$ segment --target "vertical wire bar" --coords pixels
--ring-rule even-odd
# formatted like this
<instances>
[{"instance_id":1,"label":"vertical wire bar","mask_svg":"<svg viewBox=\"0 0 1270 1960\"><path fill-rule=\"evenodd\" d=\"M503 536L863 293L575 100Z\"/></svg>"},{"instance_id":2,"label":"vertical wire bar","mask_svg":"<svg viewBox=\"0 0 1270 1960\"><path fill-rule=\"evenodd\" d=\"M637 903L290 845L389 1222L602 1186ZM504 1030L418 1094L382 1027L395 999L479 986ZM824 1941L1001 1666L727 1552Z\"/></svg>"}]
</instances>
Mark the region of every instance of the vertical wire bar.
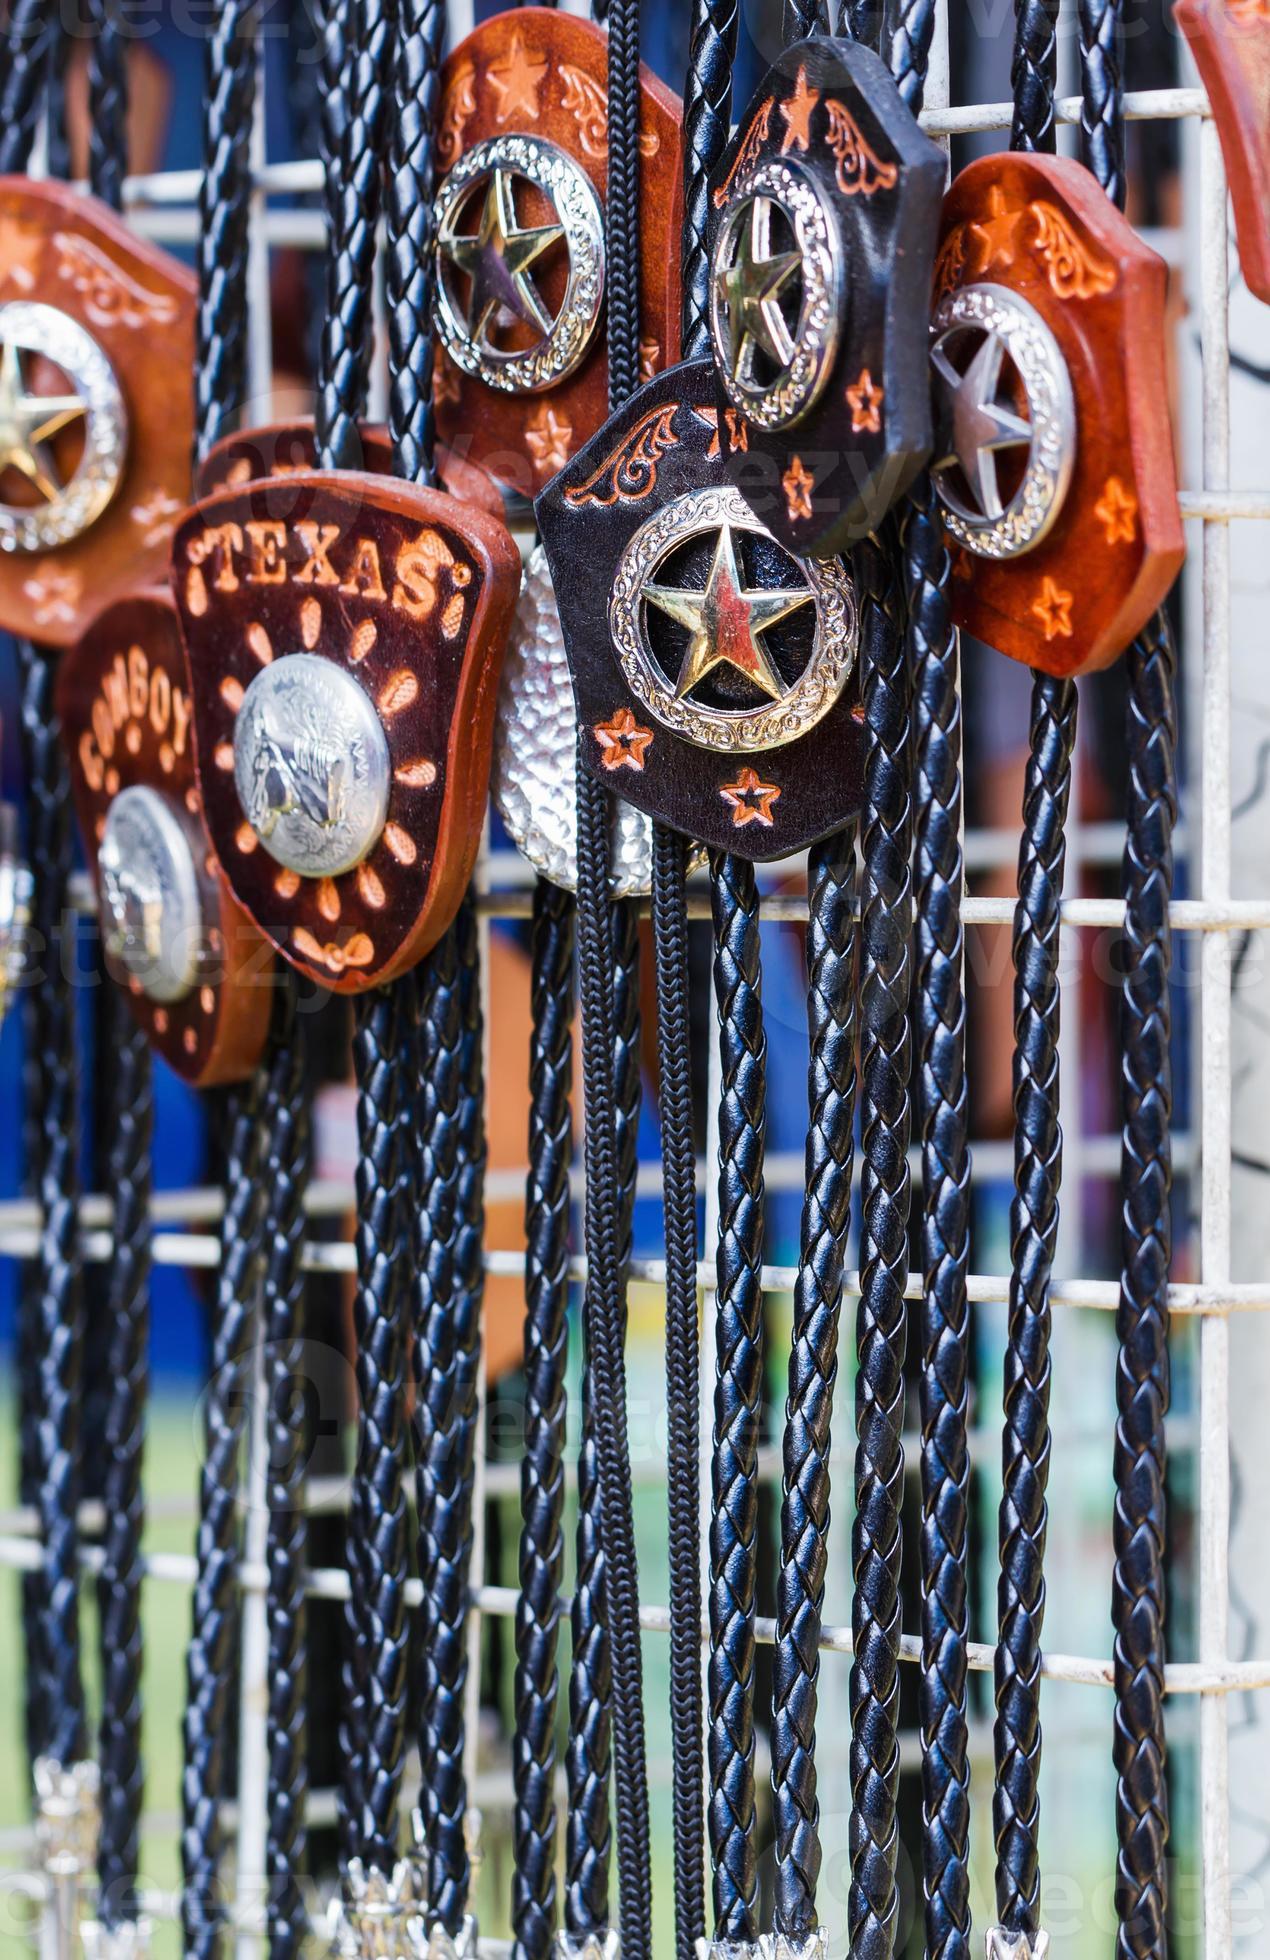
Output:
<instances>
[{"instance_id":1,"label":"vertical wire bar","mask_svg":"<svg viewBox=\"0 0 1270 1960\"><path fill-rule=\"evenodd\" d=\"M1231 1022L1232 947L1228 932L1204 933L1201 945L1201 1268L1205 1285L1221 1289L1230 1282ZM1201 889L1206 902L1230 898L1230 562L1228 526L1210 522L1203 534L1203 633ZM1207 1315L1200 1334L1200 1444L1199 1659L1202 1666L1219 1667L1228 1655L1229 1453L1229 1327L1224 1315ZM1201 124L1199 143L1201 342L1203 374L1203 483L1205 490L1228 489L1230 457L1227 225L1226 183L1216 124L1210 117ZM1225 1695L1210 1692L1200 1699L1201 1831L1205 1954L1208 1960L1224 1960L1231 1950L1228 1719Z\"/></svg>"}]
</instances>

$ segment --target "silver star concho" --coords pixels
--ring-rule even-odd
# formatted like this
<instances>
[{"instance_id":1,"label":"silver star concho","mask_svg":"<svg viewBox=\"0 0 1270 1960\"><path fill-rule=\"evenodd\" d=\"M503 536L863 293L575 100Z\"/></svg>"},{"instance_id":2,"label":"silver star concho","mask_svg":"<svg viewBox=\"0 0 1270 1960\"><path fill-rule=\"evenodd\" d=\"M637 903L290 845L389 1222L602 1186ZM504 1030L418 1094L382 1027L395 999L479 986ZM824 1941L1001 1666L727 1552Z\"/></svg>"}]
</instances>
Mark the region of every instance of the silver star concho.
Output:
<instances>
[{"instance_id":1,"label":"silver star concho","mask_svg":"<svg viewBox=\"0 0 1270 1960\"><path fill-rule=\"evenodd\" d=\"M462 156L441 185L435 204L438 279L437 328L443 347L460 369L499 391L522 394L547 389L571 374L583 359L598 325L604 287L604 238L600 202L588 177L565 151L540 138L512 135L487 139ZM567 257L565 293L557 311L548 308L535 276L563 247ZM556 221L538 225L522 224L517 213L518 183L534 185L552 205ZM499 333L518 325L534 335L528 346L500 347ZM480 194L475 230L469 229Z\"/></svg>"},{"instance_id":2,"label":"silver star concho","mask_svg":"<svg viewBox=\"0 0 1270 1960\"><path fill-rule=\"evenodd\" d=\"M796 587L753 588L746 584L738 541L743 533L771 540L738 491L730 486L696 491L674 500L643 525L629 541L619 562L609 609L610 631L626 679L634 695L658 721L697 746L713 751L751 753L782 746L802 737L834 706L853 668L857 649L857 610L853 586L840 560L795 561L805 583ZM812 651L800 676L790 685L777 670L764 635L809 603L816 607ZM764 699L754 707L721 709L694 698L701 683L721 665L743 676ZM710 567L701 587L684 588L658 576L670 558L696 536L711 540ZM653 653L646 623L649 608L674 620L689 636L672 680Z\"/></svg>"},{"instance_id":3,"label":"silver star concho","mask_svg":"<svg viewBox=\"0 0 1270 1960\"><path fill-rule=\"evenodd\" d=\"M109 361L97 343L71 316L39 302L13 301L0 305L0 473L16 473L29 487L36 501L20 504L0 503L0 549L12 552L43 551L70 541L90 526L112 500L123 474L127 425L123 399ZM42 355L70 378L70 391L49 395L36 394L30 386L31 356ZM63 481L52 445L55 437L83 422L83 447L79 462Z\"/></svg>"},{"instance_id":4,"label":"silver star concho","mask_svg":"<svg viewBox=\"0 0 1270 1960\"><path fill-rule=\"evenodd\" d=\"M1011 1932L999 1925L988 1929L986 1937L986 1960L1048 1960L1050 1942L1048 1934L1040 1929L1034 1934Z\"/></svg>"},{"instance_id":5,"label":"silver star concho","mask_svg":"<svg viewBox=\"0 0 1270 1960\"><path fill-rule=\"evenodd\" d=\"M931 357L939 416L934 478L952 537L978 556L1000 560L1020 555L1038 544L1056 521L1070 483L1076 452L1076 420L1070 377L1057 340L1038 311L1008 288L980 283L951 291L939 304L932 325ZM997 457L1018 449L1028 452L1021 479L1008 504L1001 499ZM1023 383L1028 413L1026 419L1000 398L1002 370L1008 356ZM980 341L969 360L960 365L955 356L968 339ZM964 495L952 471L958 470L971 500Z\"/></svg>"},{"instance_id":6,"label":"silver star concho","mask_svg":"<svg viewBox=\"0 0 1270 1960\"><path fill-rule=\"evenodd\" d=\"M751 168L739 177L711 254L710 329L717 372L728 399L756 426L771 431L791 427L818 401L833 367L845 302L840 238L826 200L815 179L795 164L774 158ZM772 250L773 217L782 214L794 242L792 251ZM784 306L797 291L797 316L791 325Z\"/></svg>"}]
</instances>

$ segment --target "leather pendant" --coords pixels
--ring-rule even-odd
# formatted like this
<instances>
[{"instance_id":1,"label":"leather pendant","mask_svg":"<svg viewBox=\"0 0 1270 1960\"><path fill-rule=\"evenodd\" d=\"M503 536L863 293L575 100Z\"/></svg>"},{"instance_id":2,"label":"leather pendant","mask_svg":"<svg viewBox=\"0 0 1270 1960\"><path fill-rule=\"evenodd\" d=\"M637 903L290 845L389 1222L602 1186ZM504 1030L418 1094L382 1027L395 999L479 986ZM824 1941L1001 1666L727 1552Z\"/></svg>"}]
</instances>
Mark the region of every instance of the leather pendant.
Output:
<instances>
[{"instance_id":1,"label":"leather pendant","mask_svg":"<svg viewBox=\"0 0 1270 1960\"><path fill-rule=\"evenodd\" d=\"M163 573L175 518L188 497L193 408L189 378L193 367L196 282L189 269L136 236L107 206L56 183L0 177L0 499L0 628L54 646L73 645L97 608Z\"/></svg>"},{"instance_id":2,"label":"leather pendant","mask_svg":"<svg viewBox=\"0 0 1270 1960\"><path fill-rule=\"evenodd\" d=\"M796 560L764 529L725 474L712 361L682 363L644 386L538 498L535 508L556 586L579 718L591 734L586 753L596 778L640 809L706 844L757 860L782 857L841 827L860 807L862 737L853 685L858 633L855 592L841 560Z\"/></svg>"},{"instance_id":3,"label":"leather pendant","mask_svg":"<svg viewBox=\"0 0 1270 1960\"><path fill-rule=\"evenodd\" d=\"M602 323L605 270L603 206L607 165L607 38L601 26L554 9L524 7L492 17L461 42L444 64L436 152L441 179L436 197L438 361L435 392L439 435L516 494L531 498L601 424L607 413L607 358ZM643 370L651 375L678 353L679 256L665 247L679 233L682 207L680 109L676 98L648 71L642 71L640 107L641 211L640 308Z\"/></svg>"},{"instance_id":4,"label":"leather pendant","mask_svg":"<svg viewBox=\"0 0 1270 1960\"><path fill-rule=\"evenodd\" d=\"M57 697L78 823L97 888L106 964L151 1043L177 1073L198 1087L234 1081L249 1075L264 1049L273 1004L273 952L234 901L209 849L195 770L192 717L175 605L165 590L151 588L106 606L59 667Z\"/></svg>"},{"instance_id":5,"label":"leather pendant","mask_svg":"<svg viewBox=\"0 0 1270 1960\"><path fill-rule=\"evenodd\" d=\"M1176 0L1173 14L1186 37L1214 109L1233 206L1239 255L1245 283L1258 298L1270 304L1270 9L1264 0Z\"/></svg>"},{"instance_id":6,"label":"leather pendant","mask_svg":"<svg viewBox=\"0 0 1270 1960\"><path fill-rule=\"evenodd\" d=\"M926 461L932 440L926 335L931 270L945 179L944 155L921 132L879 57L853 42L814 37L786 49L759 89L711 179L711 338L716 364L722 445L729 477L779 542L796 554L825 556L841 550L874 529Z\"/></svg>"},{"instance_id":7,"label":"leather pendant","mask_svg":"<svg viewBox=\"0 0 1270 1960\"><path fill-rule=\"evenodd\" d=\"M236 897L292 965L335 992L357 993L397 977L427 952L448 926L471 876L484 817L499 666L518 584L520 556L503 525L445 495L385 477L312 471L219 492L187 513L174 540L173 581L189 663L198 767L212 843Z\"/></svg>"},{"instance_id":8,"label":"leather pendant","mask_svg":"<svg viewBox=\"0 0 1270 1960\"><path fill-rule=\"evenodd\" d=\"M250 428L223 438L212 447L196 472L196 497L203 498L222 488L237 487L265 478L289 476L316 468L315 428L311 419ZM449 494L501 521L505 512L501 493L489 473L440 444L434 457L437 474ZM373 475L394 475L391 440L384 425L368 424L361 427L362 455L359 469Z\"/></svg>"},{"instance_id":9,"label":"leather pendant","mask_svg":"<svg viewBox=\"0 0 1270 1960\"><path fill-rule=\"evenodd\" d=\"M946 197L936 274L931 345L938 418L934 476L955 546L951 595L955 622L1013 658L1061 678L1106 666L1122 652L1168 593L1184 556L1167 401L1164 329L1166 269L1079 163L1051 156L1004 154L979 159L959 175Z\"/></svg>"}]
</instances>

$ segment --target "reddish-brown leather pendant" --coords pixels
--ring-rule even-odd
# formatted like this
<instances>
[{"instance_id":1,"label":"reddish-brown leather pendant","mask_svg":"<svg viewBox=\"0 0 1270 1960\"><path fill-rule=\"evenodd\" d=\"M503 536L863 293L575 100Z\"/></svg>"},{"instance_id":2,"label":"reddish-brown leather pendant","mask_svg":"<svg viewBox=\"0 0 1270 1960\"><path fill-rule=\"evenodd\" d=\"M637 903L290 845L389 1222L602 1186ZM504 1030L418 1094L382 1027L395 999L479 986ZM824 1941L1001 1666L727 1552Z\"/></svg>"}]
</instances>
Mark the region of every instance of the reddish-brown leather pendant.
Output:
<instances>
[{"instance_id":1,"label":"reddish-brown leather pendant","mask_svg":"<svg viewBox=\"0 0 1270 1960\"><path fill-rule=\"evenodd\" d=\"M1270 304L1270 0L1177 0L1173 12L1189 44L1213 106L1234 209L1239 258L1246 285L1258 298Z\"/></svg>"},{"instance_id":2,"label":"reddish-brown leather pendant","mask_svg":"<svg viewBox=\"0 0 1270 1960\"><path fill-rule=\"evenodd\" d=\"M194 357L195 279L188 269L136 236L105 205L53 183L9 176L0 183L0 627L53 646L72 645L101 605L163 574L174 520L188 496L192 424L190 377Z\"/></svg>"},{"instance_id":3,"label":"reddish-brown leather pendant","mask_svg":"<svg viewBox=\"0 0 1270 1960\"><path fill-rule=\"evenodd\" d=\"M272 950L230 895L206 837L194 761L192 718L176 610L167 590L148 589L113 603L101 612L59 666L57 699L78 822L98 890L106 963L155 1049L191 1084L206 1086L242 1079L253 1070L267 1039L277 968Z\"/></svg>"},{"instance_id":4,"label":"reddish-brown leather pendant","mask_svg":"<svg viewBox=\"0 0 1270 1960\"><path fill-rule=\"evenodd\" d=\"M210 450L197 470L195 494L199 499L225 487L240 487L250 482L273 477L283 478L316 468L316 442L311 419L250 428L222 438ZM436 446L435 470L446 490L456 498L501 520L504 513L503 497L488 472L443 445ZM394 475L391 442L385 426L369 423L361 428L362 456L358 468L370 474Z\"/></svg>"},{"instance_id":5,"label":"reddish-brown leather pendant","mask_svg":"<svg viewBox=\"0 0 1270 1960\"><path fill-rule=\"evenodd\" d=\"M1068 159L1011 153L982 158L958 175L946 198L933 299L932 349L938 428L932 467L955 548L951 592L956 623L1015 659L1060 677L1106 666L1120 654L1168 593L1184 553L1167 402L1164 344L1165 265L1139 238L1084 167Z\"/></svg>"},{"instance_id":6,"label":"reddish-brown leather pendant","mask_svg":"<svg viewBox=\"0 0 1270 1960\"><path fill-rule=\"evenodd\" d=\"M439 341L436 383L437 421L440 438L519 496L532 497L602 423L607 413L607 361L602 323L605 249L603 215L607 161L607 42L600 26L561 11L525 7L493 16L459 44L444 64L437 141L437 314ZM681 229L680 104L649 71L642 72L640 115L640 309L643 370L650 375L675 358L678 346L679 294L678 253L666 247Z\"/></svg>"},{"instance_id":7,"label":"reddish-brown leather pendant","mask_svg":"<svg viewBox=\"0 0 1270 1960\"><path fill-rule=\"evenodd\" d=\"M427 952L448 926L472 872L485 811L499 667L519 581L519 554L504 526L444 494L365 474L310 472L222 491L198 504L182 521L174 542L172 577L188 654L198 768L211 840L236 896L289 962L335 992L359 992L397 977Z\"/></svg>"}]
</instances>

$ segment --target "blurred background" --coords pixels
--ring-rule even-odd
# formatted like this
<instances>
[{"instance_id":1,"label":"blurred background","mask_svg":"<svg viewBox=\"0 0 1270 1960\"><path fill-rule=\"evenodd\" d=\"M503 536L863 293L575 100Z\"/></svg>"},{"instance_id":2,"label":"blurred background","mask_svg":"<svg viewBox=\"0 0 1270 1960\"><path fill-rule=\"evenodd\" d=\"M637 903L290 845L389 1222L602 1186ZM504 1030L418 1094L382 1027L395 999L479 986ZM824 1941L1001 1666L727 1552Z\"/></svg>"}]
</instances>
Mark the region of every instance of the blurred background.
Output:
<instances>
[{"instance_id":1,"label":"blurred background","mask_svg":"<svg viewBox=\"0 0 1270 1960\"><path fill-rule=\"evenodd\" d=\"M1070 1655L1109 1655L1115 1336L1110 1312L1056 1310L1046 1649ZM1059 1276L1114 1280L1118 1265L1118 953L1114 934L1068 930L1064 954L1063 1108L1067 1145ZM1044 1693L1043 1912L1054 1960L1089 1960L1114 1951L1112 1701L1109 1691L1048 1681ZM207 1350L207 1275L164 1262L155 1271L147 1478L152 1552L190 1550ZM1130 124L1130 216L1171 265L1174 415L1182 485L1199 484L1198 237L1194 124L1164 119ZM969 890L999 896L1013 892L1029 685L1025 671L971 643L963 645ZM1006 1276L1011 1159L1009 931L988 927L967 934L975 1185L971 1270ZM1270 891L1270 842L1263 797L1270 752L1270 684L1264 678L1270 562L1257 525L1233 526L1236 705L1232 780L1237 896ZM521 1248L529 1035L527 930L497 919L489 926L489 1247L512 1255ZM763 952L770 1067L768 1261L796 1263L805 1117L805 972L799 927L765 924ZM198 168L205 10L176 0L133 10L131 168L138 173ZM1270 1271L1265 1178L1270 1174L1270 991L1254 935L1236 945L1236 1280ZM152 1582L146 1590L148 1812L141 1871L159 1893L176 1885L180 1719L189 1597L181 1584ZM1248 1655L1270 1651L1262 1450L1270 1364L1262 1315L1235 1326L1234 1636ZM1082 683L1082 721L1068 865L1068 893L1115 897L1123 839L1123 681L1117 669ZM268 421L306 408L321 297L315 200L270 196L275 238L266 257L273 397L250 404L245 420ZM514 1586L518 1521L521 1286L505 1273L488 1283L485 1580ZM342 1278L314 1278L310 1295L314 1472L323 1506L311 1538L314 1562L338 1564L350 1417L349 1288ZM639 1281L631 1287L629 1366L643 1598L666 1598L662 1294ZM487 1615L482 1626L480 1922L487 1936L508 1932L511 1622ZM1239 1955L1270 1953L1270 1818L1262 1695L1232 1702L1236 1942ZM16 1952L29 1938L25 1905L7 1878L30 1860L16 1572L0 1564L0 1948ZM1004 1304L974 1308L972 1637L994 1638ZM1169 1477L1170 1659L1195 1657L1196 1321L1175 1322ZM277 0L264 12L265 142L269 162L316 156L319 106L315 24L302 0ZM819 1762L825 1845L821 1908L835 1953L846 1947L848 1661L829 1655L822 1666ZM1201 1953L1195 1696L1169 1702L1173 1960ZM1235 486L1261 488L1270 433L1270 345L1265 312L1243 291L1232 249L1230 291ZM1176 943L1175 1277L1196 1276L1196 951L1185 935ZM334 1004L316 1012L320 1174L332 1199L315 1231L347 1237L340 1190L351 1182L354 1144L346 1014ZM158 1066L155 1164L160 1190L178 1194L216 1179L216 1114ZM311 1634L315 1875L330 1882L339 1608L315 1606ZM977 0L951 20L951 102L1008 100L1012 12L1006 0ZM659 1952L669 1950L671 1917L667 1651L664 1636L645 1640ZM767 1300L768 1409L759 1612L773 1611L789 1297ZM849 1300L835 1426L835 1508L826 1619L848 1624L853 1390ZM1127 0L1124 56L1129 89L1166 88L1190 77L1188 57L1160 0ZM905 1960L921 1955L917 1670L905 1667L902 1797ZM991 1918L991 1677L971 1676L976 1926ZM0 1258L0 1534L19 1531L11 1363L19 1264ZM21 1016L9 1015L0 1043L0 1201L20 1196ZM1195 755L1194 683L1200 647L1199 525L1187 525L1192 556L1173 601L1181 647L1182 758ZM95 1190L94 1090L111 1058L98 1050L99 954L87 919L81 934L86 1186ZM635 1255L661 1252L655 1083L646 1079ZM676 90L682 86L689 8L646 0L645 58ZM706 1119L711 1022L708 929L697 929L697 1093L702 1199L710 1176ZM777 0L745 0L736 96L741 103L780 40ZM69 172L82 175L86 148L85 43L71 33L63 85ZM101 1315L101 1288L90 1291L86 1496L100 1488ZM0 642L3 795L21 801L12 651ZM153 204L136 214L147 229L187 255L195 221L189 207ZM909 1447L905 1630L916 1632L917 1449ZM526 876L494 826L482 875L488 890L524 889ZM1180 891L1188 890L1198 829L1191 771L1178 841ZM802 892L805 867L796 861L766 875L767 890ZM1063 35L1064 88L1078 88L1074 7ZM645 961L644 1054L656 1056L650 956ZM953 139L953 168L1005 135ZM760 1649L759 1722L770 1695L770 1653ZM177 1952L175 1927L159 1920L155 1953ZM178 1197L166 1214L174 1226L196 1220Z\"/></svg>"}]
</instances>

